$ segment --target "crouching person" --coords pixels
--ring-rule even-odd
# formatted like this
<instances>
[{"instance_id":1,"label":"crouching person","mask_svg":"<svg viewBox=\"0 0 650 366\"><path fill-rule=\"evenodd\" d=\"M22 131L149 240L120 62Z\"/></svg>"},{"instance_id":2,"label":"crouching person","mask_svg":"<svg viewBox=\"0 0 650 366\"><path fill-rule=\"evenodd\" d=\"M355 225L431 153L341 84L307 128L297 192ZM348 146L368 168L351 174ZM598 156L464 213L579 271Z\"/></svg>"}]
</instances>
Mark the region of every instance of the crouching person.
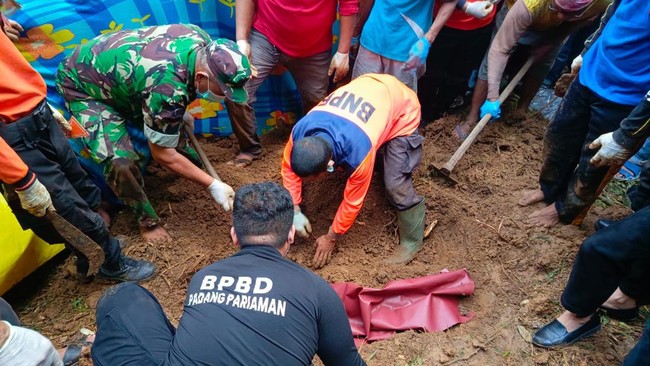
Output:
<instances>
[{"instance_id":1,"label":"crouching person","mask_svg":"<svg viewBox=\"0 0 650 366\"><path fill-rule=\"evenodd\" d=\"M309 365L316 353L326 365L365 365L354 345L349 323L341 301L328 283L313 273L284 258L294 240L293 213L293 202L288 192L277 184L268 182L243 186L235 195L231 238L240 248L240 252L200 270L191 280L182 317L177 330L170 324L160 304L150 292L140 286L124 284L108 289L97 305L97 335L91 352L94 364L116 366L129 364L182 365L200 364L213 365Z\"/></svg>"}]
</instances>

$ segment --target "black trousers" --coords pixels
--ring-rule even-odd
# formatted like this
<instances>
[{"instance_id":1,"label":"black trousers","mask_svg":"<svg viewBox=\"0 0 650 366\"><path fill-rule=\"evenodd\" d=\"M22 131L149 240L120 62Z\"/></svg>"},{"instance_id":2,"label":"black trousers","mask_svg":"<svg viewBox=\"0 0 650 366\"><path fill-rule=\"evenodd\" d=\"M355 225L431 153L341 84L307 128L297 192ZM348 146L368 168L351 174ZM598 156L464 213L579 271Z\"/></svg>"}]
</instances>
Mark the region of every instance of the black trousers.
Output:
<instances>
[{"instance_id":1,"label":"black trousers","mask_svg":"<svg viewBox=\"0 0 650 366\"><path fill-rule=\"evenodd\" d=\"M105 253L106 264L116 263L120 255L120 247L118 241L110 236L108 229L102 219L94 210L98 208L100 203L100 191L91 181L80 165L64 134L52 116L50 109L44 101L29 115L13 123L0 126L0 135L14 150L36 175L38 179L48 190L57 213L78 228L101 246ZM24 229L31 229L44 240L50 243L66 242L56 231L46 218L38 218L30 214L22 208L16 194L9 187L5 186L7 201L13 212ZM87 271L87 258L67 244L65 245L79 257L80 271Z\"/></svg>"},{"instance_id":2,"label":"black trousers","mask_svg":"<svg viewBox=\"0 0 650 366\"><path fill-rule=\"evenodd\" d=\"M594 234L585 240L580 248L567 284L561 298L562 306L580 317L584 317L594 313L603 302L619 287L623 293L635 299L638 305L650 304L650 207L646 207L632 215Z\"/></svg>"},{"instance_id":3,"label":"black trousers","mask_svg":"<svg viewBox=\"0 0 650 366\"><path fill-rule=\"evenodd\" d=\"M146 289L134 283L125 282L107 289L97 304L96 313L97 330L91 353L94 366L114 366L127 365L152 366L159 365L167 358L175 333L175 329L168 319L157 299Z\"/></svg>"},{"instance_id":4,"label":"black trousers","mask_svg":"<svg viewBox=\"0 0 650 366\"><path fill-rule=\"evenodd\" d=\"M635 106L622 105L605 100L580 83L577 77L569 88L546 132L544 140L544 160L539 179L540 187L544 194L544 200L549 204L554 203L558 212L560 221L565 224L571 223L576 216L596 199L596 192L608 170L608 167L596 167L588 162L598 150L588 149L588 145L602 134L616 130L624 118L628 116Z\"/></svg>"},{"instance_id":5,"label":"black trousers","mask_svg":"<svg viewBox=\"0 0 650 366\"><path fill-rule=\"evenodd\" d=\"M627 194L630 200L632 210L638 211L650 204L650 159L644 163L644 164L640 173L638 185L633 186L628 190Z\"/></svg>"},{"instance_id":6,"label":"black trousers","mask_svg":"<svg viewBox=\"0 0 650 366\"><path fill-rule=\"evenodd\" d=\"M472 70L478 69L485 53L489 46L494 22L484 27L473 30L460 30L444 26L439 33L431 47L427 61L426 72L418 81L418 98L422 107L422 118L426 123L438 118L449 109L455 97L463 94L468 88L468 83Z\"/></svg>"}]
</instances>

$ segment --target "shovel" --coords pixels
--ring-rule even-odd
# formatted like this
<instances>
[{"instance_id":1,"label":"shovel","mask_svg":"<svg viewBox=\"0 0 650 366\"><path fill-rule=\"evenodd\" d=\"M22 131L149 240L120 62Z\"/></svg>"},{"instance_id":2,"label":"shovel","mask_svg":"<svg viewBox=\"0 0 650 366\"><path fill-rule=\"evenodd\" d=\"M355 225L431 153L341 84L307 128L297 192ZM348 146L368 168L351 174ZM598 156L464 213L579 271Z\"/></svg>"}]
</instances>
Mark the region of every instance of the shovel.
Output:
<instances>
[{"instance_id":1,"label":"shovel","mask_svg":"<svg viewBox=\"0 0 650 366\"><path fill-rule=\"evenodd\" d=\"M452 185L456 185L458 183L451 175L451 173L458 162L469 148L474 142L479 134L492 117L492 114L486 114L481 119L461 145L447 162L440 168L433 165L429 166L429 171L433 171L444 178L448 182ZM509 96L531 66L534 60L531 56L510 82L500 95L498 100L502 104Z\"/></svg>"},{"instance_id":2,"label":"shovel","mask_svg":"<svg viewBox=\"0 0 650 366\"><path fill-rule=\"evenodd\" d=\"M186 124L184 126L186 134L187 134L191 144L197 152L202 163L206 168L209 174L215 179L222 182L216 171L200 146L198 141L191 128Z\"/></svg>"},{"instance_id":3,"label":"shovel","mask_svg":"<svg viewBox=\"0 0 650 366\"><path fill-rule=\"evenodd\" d=\"M89 267L87 275L90 276L98 272L100 266L104 263L105 257L104 251L99 245L80 230L61 216L55 211L55 210L51 209L46 212L46 218L50 221L57 231L67 242L70 245L87 257L89 263Z\"/></svg>"}]
</instances>

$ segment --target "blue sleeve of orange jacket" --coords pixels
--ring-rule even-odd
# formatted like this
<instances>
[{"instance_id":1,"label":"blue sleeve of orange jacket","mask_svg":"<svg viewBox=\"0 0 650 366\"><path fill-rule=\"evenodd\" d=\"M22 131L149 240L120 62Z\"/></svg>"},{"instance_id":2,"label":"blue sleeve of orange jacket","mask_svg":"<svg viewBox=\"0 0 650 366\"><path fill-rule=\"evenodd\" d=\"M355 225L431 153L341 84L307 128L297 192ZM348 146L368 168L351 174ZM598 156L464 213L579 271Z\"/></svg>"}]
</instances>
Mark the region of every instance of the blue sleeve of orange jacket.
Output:
<instances>
[{"instance_id":1,"label":"blue sleeve of orange jacket","mask_svg":"<svg viewBox=\"0 0 650 366\"><path fill-rule=\"evenodd\" d=\"M293 145L293 137L291 136L285 147L283 155L281 170L281 174L283 182L283 186L288 190L293 200L294 205L299 205L302 200L302 179L295 174L292 170L291 165L291 158L290 158Z\"/></svg>"},{"instance_id":2,"label":"blue sleeve of orange jacket","mask_svg":"<svg viewBox=\"0 0 650 366\"><path fill-rule=\"evenodd\" d=\"M354 222L363 204L369 188L372 176L376 156L376 152L372 149L364 160L348 179L345 187L343 200L339 206L332 225L332 231L337 234L343 234L347 232Z\"/></svg>"}]
</instances>

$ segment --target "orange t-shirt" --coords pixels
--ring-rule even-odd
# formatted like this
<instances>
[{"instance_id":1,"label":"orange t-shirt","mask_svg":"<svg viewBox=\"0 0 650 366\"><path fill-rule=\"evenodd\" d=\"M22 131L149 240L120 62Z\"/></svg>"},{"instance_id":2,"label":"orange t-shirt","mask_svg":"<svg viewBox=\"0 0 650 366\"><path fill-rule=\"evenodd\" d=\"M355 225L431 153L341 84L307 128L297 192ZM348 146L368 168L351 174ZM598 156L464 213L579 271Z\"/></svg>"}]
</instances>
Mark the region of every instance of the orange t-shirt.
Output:
<instances>
[{"instance_id":1,"label":"orange t-shirt","mask_svg":"<svg viewBox=\"0 0 650 366\"><path fill-rule=\"evenodd\" d=\"M4 32L0 31L0 50L3 54L0 58L0 74L2 78L2 82L0 82L0 121L4 123L9 123L14 122L32 112L46 97L46 87L45 82L40 74L32 68ZM3 29L4 21L0 16L0 29Z\"/></svg>"},{"instance_id":2,"label":"orange t-shirt","mask_svg":"<svg viewBox=\"0 0 650 366\"><path fill-rule=\"evenodd\" d=\"M309 136L318 136L330 141L333 149L333 156L336 166L352 172L346 183L343 199L332 224L332 230L338 234L343 234L350 228L363 204L369 187L378 149L386 142L397 137L410 135L417 129L420 122L420 106L416 93L391 75L379 74L366 74L353 80L348 84L336 90L322 101L295 125L290 139L285 147L281 171L284 185L290 193L296 206L302 201L302 179L293 172L291 166L291 153L294 141Z\"/></svg>"},{"instance_id":3,"label":"orange t-shirt","mask_svg":"<svg viewBox=\"0 0 650 366\"><path fill-rule=\"evenodd\" d=\"M5 140L0 137L0 181L1 181L7 184L15 184L26 178L28 172L28 168L12 148L7 144ZM29 183L28 181L23 183Z\"/></svg>"}]
</instances>

